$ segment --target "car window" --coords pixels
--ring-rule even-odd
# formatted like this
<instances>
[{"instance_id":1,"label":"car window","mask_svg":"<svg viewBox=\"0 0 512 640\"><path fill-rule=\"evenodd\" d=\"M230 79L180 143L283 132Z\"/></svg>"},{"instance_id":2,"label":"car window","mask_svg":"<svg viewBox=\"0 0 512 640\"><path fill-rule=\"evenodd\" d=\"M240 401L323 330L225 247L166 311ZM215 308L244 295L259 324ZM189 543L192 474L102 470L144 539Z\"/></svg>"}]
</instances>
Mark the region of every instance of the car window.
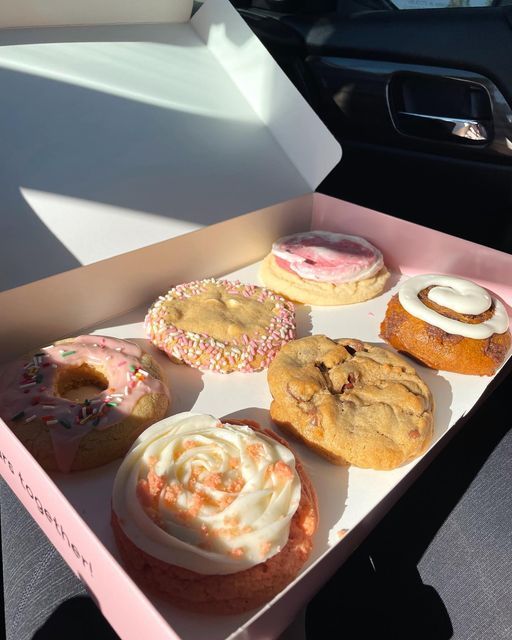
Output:
<instances>
[{"instance_id":1,"label":"car window","mask_svg":"<svg viewBox=\"0 0 512 640\"><path fill-rule=\"evenodd\" d=\"M452 8L459 8L491 6L500 4L499 0L496 3L496 0L391 0L392 4L399 9L429 9Z\"/></svg>"}]
</instances>

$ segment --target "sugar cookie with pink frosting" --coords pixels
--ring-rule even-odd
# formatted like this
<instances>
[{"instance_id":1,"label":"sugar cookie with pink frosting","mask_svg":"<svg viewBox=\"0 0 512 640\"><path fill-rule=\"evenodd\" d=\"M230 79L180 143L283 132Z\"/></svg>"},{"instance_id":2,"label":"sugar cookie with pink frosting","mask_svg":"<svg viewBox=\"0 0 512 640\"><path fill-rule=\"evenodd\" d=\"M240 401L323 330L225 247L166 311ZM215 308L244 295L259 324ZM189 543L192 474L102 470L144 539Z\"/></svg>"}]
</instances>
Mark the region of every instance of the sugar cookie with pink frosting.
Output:
<instances>
[{"instance_id":1,"label":"sugar cookie with pink frosting","mask_svg":"<svg viewBox=\"0 0 512 640\"><path fill-rule=\"evenodd\" d=\"M105 464L124 455L134 441L145 428L165 415L170 401L170 396L157 363L136 344L125 340L96 335L84 335L64 340L32 352L6 368L0 381L0 415L13 432L45 470L67 472L89 469Z\"/></svg>"},{"instance_id":2,"label":"sugar cookie with pink frosting","mask_svg":"<svg viewBox=\"0 0 512 640\"><path fill-rule=\"evenodd\" d=\"M303 467L282 439L251 421L219 420L211 415L192 413L181 413L165 419L147 429L138 439L121 464L115 480L112 499L112 526L121 557L135 581L181 608L209 614L232 614L250 610L270 600L294 579L311 553L318 517L316 495Z\"/></svg>"},{"instance_id":3,"label":"sugar cookie with pink frosting","mask_svg":"<svg viewBox=\"0 0 512 640\"><path fill-rule=\"evenodd\" d=\"M295 336L295 312L293 304L272 291L252 284L211 278L178 285L156 300L147 313L145 321L146 333L155 346L164 351L173 362L219 373L259 371L267 367L281 347Z\"/></svg>"},{"instance_id":4,"label":"sugar cookie with pink frosting","mask_svg":"<svg viewBox=\"0 0 512 640\"><path fill-rule=\"evenodd\" d=\"M425 274L409 278L401 286L398 293L389 301L385 316L380 328L381 337L399 351L411 356L426 366L431 368L473 375L493 375L505 359L511 345L511 335L509 329L509 318L505 307L501 301L484 288L471 281L456 276Z\"/></svg>"},{"instance_id":5,"label":"sugar cookie with pink frosting","mask_svg":"<svg viewBox=\"0 0 512 640\"><path fill-rule=\"evenodd\" d=\"M281 237L273 243L271 252L263 261L260 272L260 277L265 285L291 300L311 305L341 305L357 303L373 298L383 290L390 274L384 264L382 253L365 239L356 236L317 230Z\"/></svg>"}]
</instances>

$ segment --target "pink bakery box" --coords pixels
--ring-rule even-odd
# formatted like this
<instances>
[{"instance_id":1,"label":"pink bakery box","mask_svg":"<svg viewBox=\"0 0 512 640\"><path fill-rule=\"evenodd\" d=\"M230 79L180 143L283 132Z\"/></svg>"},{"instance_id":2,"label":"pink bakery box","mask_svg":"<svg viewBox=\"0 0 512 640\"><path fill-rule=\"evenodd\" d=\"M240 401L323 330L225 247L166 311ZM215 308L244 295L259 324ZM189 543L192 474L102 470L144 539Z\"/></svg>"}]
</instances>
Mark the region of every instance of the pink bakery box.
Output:
<instances>
[{"instance_id":1,"label":"pink bakery box","mask_svg":"<svg viewBox=\"0 0 512 640\"><path fill-rule=\"evenodd\" d=\"M3 362L60 338L87 332L144 340L142 321L148 305L171 285L204 277L225 276L257 283L258 264L277 237L313 227L364 236L382 250L393 279L384 293L371 301L346 307L297 307L297 334L324 333L333 337L354 337L381 345L378 328L388 301L405 276L428 272L458 274L488 287L506 303L512 301L512 256L313 192L340 157L340 148L225 0L208 0L190 22L151 24L48 28L0 31L0 66L8 70L6 98L0 108L3 121L13 122L21 96L28 106L22 115L23 131L14 126L17 144L3 160L23 170L28 185L52 195L58 171L66 169L74 152L80 155L78 169L66 172L66 193L78 193L85 180L90 201L110 203L122 184L123 194L153 212L158 205L178 217L198 211L217 219L231 217L204 229L0 293L0 343ZM119 461L94 470L73 474L46 474L1 420L0 469L4 478L86 587L118 634L126 640L175 638L219 640L228 638L275 639L433 458L499 374L485 378L433 371L414 365L433 391L436 403L434 444L424 457L390 472L332 466L299 443L293 443L317 490L321 520L311 558L295 581L268 604L244 615L215 617L185 613L142 591L123 570L110 527L110 494ZM252 418L271 428L266 372L224 376L175 365L144 343L166 370L173 397L172 413L191 410L224 416ZM52 101L52 92L29 101L33 77L51 87L80 92L82 110L71 125L62 119L64 106ZM119 110L110 111L104 98L137 102L137 114L124 114L140 124L138 129L124 127L122 136L116 129ZM52 133L44 138L46 165L33 170L37 160L27 150L41 121ZM64 144L84 113L95 123L68 146ZM144 121L151 114L160 119L159 137ZM131 21L157 22L158 14L150 12ZM18 16L6 26L34 24ZM65 207L56 195L53 207L64 215ZM100 148L87 144L92 131ZM173 82L162 83L164 68ZM193 87L183 80L194 75ZM69 22L92 22L72 17Z\"/></svg>"}]
</instances>

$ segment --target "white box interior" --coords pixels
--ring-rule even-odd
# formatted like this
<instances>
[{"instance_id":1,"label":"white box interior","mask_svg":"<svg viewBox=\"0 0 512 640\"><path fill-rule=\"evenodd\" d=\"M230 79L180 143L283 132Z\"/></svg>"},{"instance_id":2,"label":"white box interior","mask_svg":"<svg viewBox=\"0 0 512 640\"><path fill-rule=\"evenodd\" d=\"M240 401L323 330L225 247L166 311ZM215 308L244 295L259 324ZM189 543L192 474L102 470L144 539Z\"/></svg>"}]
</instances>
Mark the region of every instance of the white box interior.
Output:
<instances>
[{"instance_id":1,"label":"white box interior","mask_svg":"<svg viewBox=\"0 0 512 640\"><path fill-rule=\"evenodd\" d=\"M158 239L141 225L134 227L130 221L135 214L146 216L149 229L156 220L181 220L192 226L212 223L312 192L339 160L341 148L227 0L208 0L187 23L74 26L0 30L0 137L0 233L9 238L0 257L0 290L4 271L10 269L9 286L15 286L77 265L58 239L51 236L43 223L67 218L74 229L75 256L85 254L87 246L118 236L137 232L139 245ZM119 250L135 248L121 238Z\"/></svg>"},{"instance_id":2,"label":"white box interior","mask_svg":"<svg viewBox=\"0 0 512 640\"><path fill-rule=\"evenodd\" d=\"M248 374L238 373L222 375L173 364L145 340L142 319L147 310L145 306L121 317L98 325L94 329L95 333L143 341L139 343L154 356L166 371L173 397L171 414L192 410L211 414L217 417L247 418L280 432L272 423L268 409L271 401L266 371ZM316 489L319 501L320 523L311 557L295 583L337 544L343 544L340 539L365 519L417 463L418 459L391 471L379 471L333 465L296 441L288 438L294 449L304 463ZM343 307L311 307L307 305L297 305L297 337L314 334L323 334L333 337L354 337L387 348L378 335L380 321L384 316L387 303L403 277L394 274L385 294L367 302ZM54 481L112 554L119 558L109 523L111 488L119 461L104 468L72 475L52 474ZM418 365L414 365L419 374L429 386L435 398L435 433L432 446L458 421L483 393L492 378L434 371ZM221 640L239 632L267 609L268 605L244 615L221 617L185 613L150 595L153 603L177 633L184 639L203 638ZM258 282L259 262L225 276L251 283Z\"/></svg>"}]
</instances>

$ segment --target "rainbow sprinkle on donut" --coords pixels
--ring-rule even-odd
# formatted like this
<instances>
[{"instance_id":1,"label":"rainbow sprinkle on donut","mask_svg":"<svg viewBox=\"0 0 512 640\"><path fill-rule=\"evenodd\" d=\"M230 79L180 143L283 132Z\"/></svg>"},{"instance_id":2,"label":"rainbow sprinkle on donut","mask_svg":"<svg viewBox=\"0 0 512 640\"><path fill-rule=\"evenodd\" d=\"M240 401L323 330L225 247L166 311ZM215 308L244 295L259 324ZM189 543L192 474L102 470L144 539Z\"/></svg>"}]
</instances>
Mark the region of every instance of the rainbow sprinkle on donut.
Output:
<instances>
[{"instance_id":1,"label":"rainbow sprinkle on donut","mask_svg":"<svg viewBox=\"0 0 512 640\"><path fill-rule=\"evenodd\" d=\"M204 370L226 373L235 371L248 372L258 371L267 367L284 344L295 337L295 314L293 304L269 289L236 281L219 280L212 278L179 285L173 288L164 296L160 296L150 308L145 319L146 332L153 344L166 353L171 360Z\"/></svg>"}]
</instances>

